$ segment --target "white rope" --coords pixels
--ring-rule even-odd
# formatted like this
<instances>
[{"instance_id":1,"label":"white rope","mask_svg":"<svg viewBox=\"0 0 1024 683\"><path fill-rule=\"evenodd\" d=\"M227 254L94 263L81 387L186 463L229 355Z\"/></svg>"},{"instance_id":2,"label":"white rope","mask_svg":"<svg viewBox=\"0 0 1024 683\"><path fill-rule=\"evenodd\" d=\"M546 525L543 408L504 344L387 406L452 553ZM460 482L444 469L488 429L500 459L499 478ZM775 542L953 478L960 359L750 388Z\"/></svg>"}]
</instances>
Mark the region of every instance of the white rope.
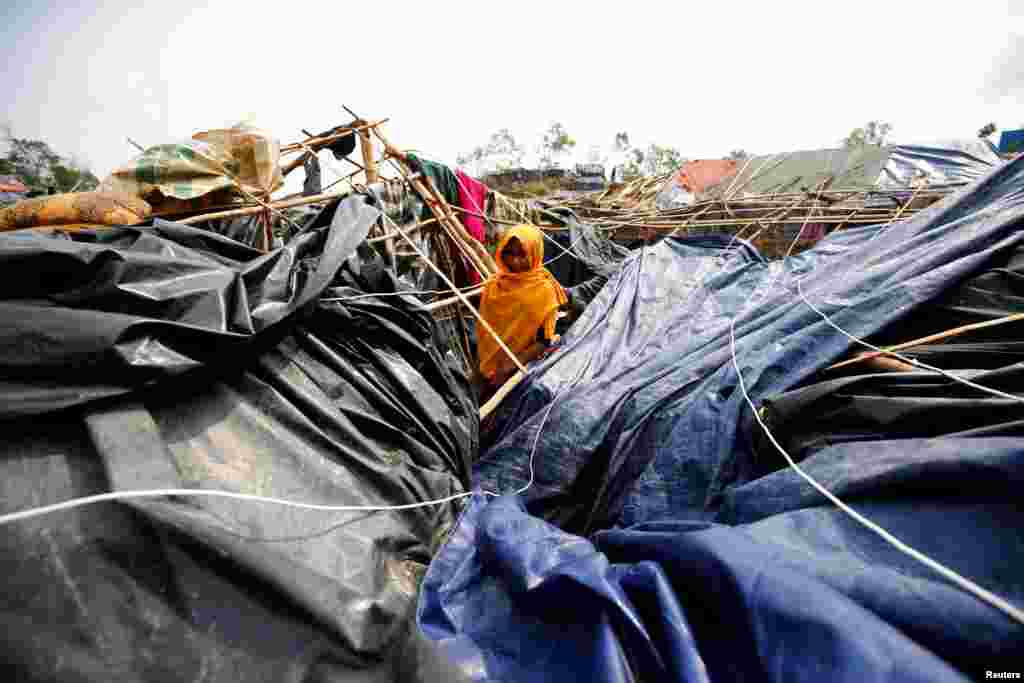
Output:
<instances>
[{"instance_id":1,"label":"white rope","mask_svg":"<svg viewBox=\"0 0 1024 683\"><path fill-rule=\"evenodd\" d=\"M442 504L473 495L473 492L460 493L440 499L399 505L359 506L306 503L277 498L221 490L178 488L166 489L128 490L103 493L73 499L59 503L29 509L17 512L0 515L0 525L22 521L65 510L103 502L172 497L202 497L223 498L278 505L299 509L323 512L349 512L396 511L413 509Z\"/></svg>"},{"instance_id":2,"label":"white rope","mask_svg":"<svg viewBox=\"0 0 1024 683\"><path fill-rule=\"evenodd\" d=\"M802 291L800 279L795 279L796 291L803 302L823 319L829 325L852 341L882 354L894 357L905 362L928 371L940 374L954 381L989 394L1016 402L1024 403L1024 397L1019 396L981 385L942 369L903 355L895 351L889 351L874 345L849 333L834 322L823 312L812 304Z\"/></svg>"},{"instance_id":3,"label":"white rope","mask_svg":"<svg viewBox=\"0 0 1024 683\"><path fill-rule=\"evenodd\" d=\"M416 252L455 293L466 307L495 339L499 346L509 357L520 371L526 373L526 368L490 325L448 277L424 254L410 237L386 214L381 215L388 221L401 237L405 239Z\"/></svg>"},{"instance_id":4,"label":"white rope","mask_svg":"<svg viewBox=\"0 0 1024 683\"><path fill-rule=\"evenodd\" d=\"M733 365L737 375L741 391L755 418L773 445L785 459L790 467L800 476L842 511L859 523L875 533L895 548L933 570L959 587L1002 612L1017 622L1024 624L1024 612L997 595L985 589L900 540L879 525L873 522L851 508L805 472L796 464L788 453L778 442L763 420L748 393L737 361L734 330L735 318L730 326L730 342Z\"/></svg>"},{"instance_id":5,"label":"white rope","mask_svg":"<svg viewBox=\"0 0 1024 683\"><path fill-rule=\"evenodd\" d=\"M735 335L735 327L736 319L746 312L753 303L752 297L747 307L731 319L729 331L732 362L742 394L758 423L774 446L785 459L790 467L801 477L843 512L859 523L879 536L893 547L928 567L959 587L1002 612L1019 623L1024 624L1024 612L997 595L987 590L898 539L878 524L873 522L851 508L799 467L784 448L780 445L762 418L747 390L737 358ZM785 270L785 262L807 225L806 221L788 249L779 272L765 291L767 293ZM959 381L966 381L959 378L953 378ZM1023 400L1018 397L1013 397L1017 400Z\"/></svg>"},{"instance_id":6,"label":"white rope","mask_svg":"<svg viewBox=\"0 0 1024 683\"><path fill-rule=\"evenodd\" d=\"M387 297L413 295L438 295L449 294L451 290L409 290L405 291L363 294L346 297L336 297L322 298L318 301L325 302L344 302L369 298ZM458 290L468 294L474 294L482 289L482 285L478 285Z\"/></svg>"}]
</instances>

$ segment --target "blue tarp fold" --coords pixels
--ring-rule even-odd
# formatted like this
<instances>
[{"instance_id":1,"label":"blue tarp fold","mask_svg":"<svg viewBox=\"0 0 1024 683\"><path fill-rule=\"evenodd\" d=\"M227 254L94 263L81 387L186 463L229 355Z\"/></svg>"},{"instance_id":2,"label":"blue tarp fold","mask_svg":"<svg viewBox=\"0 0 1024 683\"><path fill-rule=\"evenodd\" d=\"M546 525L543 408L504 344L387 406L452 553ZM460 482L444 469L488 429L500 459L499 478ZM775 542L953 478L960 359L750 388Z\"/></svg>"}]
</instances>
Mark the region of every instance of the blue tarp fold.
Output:
<instances>
[{"instance_id":1,"label":"blue tarp fold","mask_svg":"<svg viewBox=\"0 0 1024 683\"><path fill-rule=\"evenodd\" d=\"M661 242L628 258L565 338L561 350L536 365L498 410L499 427L474 471L479 490L503 493L533 483L519 499L478 497L463 515L458 530L430 567L420 597L419 625L477 680L602 680L932 681L984 679L986 671L1022 671L1024 628L907 557L813 492L774 451L766 450L738 384L730 342L730 323L735 319L736 361L755 406L771 406L848 352L852 344L800 298L797 288L836 324L861 339L885 332L1023 244L1024 162L1017 160L903 223L842 231L787 262L766 262L747 244L710 236ZM1002 399L955 386L957 398L999 404L990 424L946 425L928 432L900 430L907 415L894 413L889 428L800 442L807 470L899 538L1017 605L1024 605L1024 514L1015 495L1024 448ZM987 368L984 379L1021 394L1019 371ZM942 386L919 390L908 380L900 394L939 404ZM816 416L827 432L829 416L813 413L813 403L794 414Z\"/></svg>"}]
</instances>

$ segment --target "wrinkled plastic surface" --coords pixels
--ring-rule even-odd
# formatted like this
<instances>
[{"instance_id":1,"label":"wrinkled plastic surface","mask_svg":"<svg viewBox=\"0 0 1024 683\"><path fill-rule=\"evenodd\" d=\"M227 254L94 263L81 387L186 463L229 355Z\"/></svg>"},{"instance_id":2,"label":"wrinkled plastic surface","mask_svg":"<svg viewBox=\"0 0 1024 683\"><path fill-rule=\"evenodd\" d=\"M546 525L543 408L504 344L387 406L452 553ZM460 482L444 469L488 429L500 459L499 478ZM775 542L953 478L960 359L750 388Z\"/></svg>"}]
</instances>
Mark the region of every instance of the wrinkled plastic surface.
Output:
<instances>
[{"instance_id":1,"label":"wrinkled plastic surface","mask_svg":"<svg viewBox=\"0 0 1024 683\"><path fill-rule=\"evenodd\" d=\"M1017 129L1015 130L1006 130L1001 132L998 149L1001 154L1016 154L1024 150L1024 129Z\"/></svg>"},{"instance_id":2,"label":"wrinkled plastic surface","mask_svg":"<svg viewBox=\"0 0 1024 683\"><path fill-rule=\"evenodd\" d=\"M280 145L271 133L257 128L240 125L233 128L200 132L187 141L152 146L130 161L114 170L101 184L100 190L130 194L146 199L157 210L187 210L190 202L214 195L224 198L230 197L239 186L248 194L266 196L283 186L283 176L279 165ZM202 205L197 202L191 207L198 209Z\"/></svg>"},{"instance_id":3,"label":"wrinkled plastic surface","mask_svg":"<svg viewBox=\"0 0 1024 683\"><path fill-rule=\"evenodd\" d=\"M765 262L744 243L717 236L662 241L631 256L564 338L560 350L532 368L529 377L501 404L499 420L504 425L475 468L483 487L503 490L526 483L529 448L551 401L555 399L546 423L560 428L542 430L537 451L547 455L536 466L536 485L526 497L531 510L576 532L673 516L704 517L718 492L746 480L754 469L748 446L738 427L750 414L739 392L730 352L729 325L735 316L737 358L754 401L792 388L845 353L850 343L796 296L794 279L800 277L805 295L847 331L862 338L873 335L982 269L997 255L1010 253L1023 237L1015 222L1024 214L1023 165L1004 166L967 191L953 195L908 220L882 229L868 228L840 231L788 262Z\"/></svg>"},{"instance_id":4,"label":"wrinkled plastic surface","mask_svg":"<svg viewBox=\"0 0 1024 683\"><path fill-rule=\"evenodd\" d=\"M545 266L563 287L573 287L600 275L610 275L618 269L623 259L630 254L629 250L614 242L589 224L581 223L572 216L558 216L564 220L568 230L564 231L544 233L549 239L545 240Z\"/></svg>"},{"instance_id":5,"label":"wrinkled plastic surface","mask_svg":"<svg viewBox=\"0 0 1024 683\"><path fill-rule=\"evenodd\" d=\"M203 131L193 135L193 139L205 142L222 149L230 155L231 161L227 168L233 178L250 192L268 195L282 186L284 181L279 162L280 158L280 144L277 138L270 132L248 124L239 124L231 128Z\"/></svg>"},{"instance_id":6,"label":"wrinkled plastic surface","mask_svg":"<svg viewBox=\"0 0 1024 683\"><path fill-rule=\"evenodd\" d=\"M960 185L974 182L1003 162L991 144L985 140L958 141L954 140L924 145L902 145L892 146L875 186L883 189L928 186Z\"/></svg>"},{"instance_id":7,"label":"wrinkled plastic surface","mask_svg":"<svg viewBox=\"0 0 1024 683\"><path fill-rule=\"evenodd\" d=\"M718 184L710 186L698 198L703 199L722 195L727 191L737 196L775 192L799 192L803 190L813 190L831 177L829 189L870 189L874 187L880 172L889 154L889 148L873 145L864 145L853 148L844 148L794 151L786 153L752 157L739 163L737 173L722 179Z\"/></svg>"},{"instance_id":8,"label":"wrinkled plastic surface","mask_svg":"<svg viewBox=\"0 0 1024 683\"><path fill-rule=\"evenodd\" d=\"M1021 464L1019 406L915 374L853 380L862 386L807 384L848 351L851 343L799 299L794 283L842 328L863 339L887 332L994 265L1009 263L1024 241L1024 159L999 167L981 181L899 224L840 231L785 263L764 261L748 245L705 237L663 241L629 258L551 356L536 365L499 407L497 436L474 467L476 488L506 493L534 481L518 502L477 500L428 572L420 602L420 626L478 679L553 680L573 669L595 680L930 680L981 680L987 671L1018 671L1024 631L1006 616L951 585L833 508L765 445L739 388L730 347L730 323L734 318L738 366L755 405L763 406L807 471L897 537L1021 607L1024 600L1018 567L1024 559L1024 521L1018 499ZM1021 371L1010 365L977 377L997 388L1021 393ZM898 404L915 396L919 405Z\"/></svg>"},{"instance_id":9,"label":"wrinkled plastic surface","mask_svg":"<svg viewBox=\"0 0 1024 683\"><path fill-rule=\"evenodd\" d=\"M0 315L6 321L0 353L0 418L49 411L135 390L154 380L184 373L247 348L254 336L315 301L376 219L377 211L356 198L337 207L349 228L305 233L280 250L264 254L207 231L158 220L149 228L125 228L85 232L69 240L27 231L6 234L0 245L0 260L8 284L0 301Z\"/></svg>"},{"instance_id":10,"label":"wrinkled plastic surface","mask_svg":"<svg viewBox=\"0 0 1024 683\"><path fill-rule=\"evenodd\" d=\"M1024 641L1018 626L930 574L835 509L809 506L759 522L732 527L708 522L669 520L599 532L588 540L563 531L527 513L514 496L490 501L479 495L461 520L457 531L431 565L424 580L418 614L421 627L474 680L556 681L768 681L774 683L828 681L983 681L986 671L1016 671ZM990 586L1022 595L1011 567L1024 555L1020 529L1022 513L1011 501L905 501L865 503L858 508L921 549ZM933 529L965 529L948 539ZM1006 556L991 556L992 548L1005 549Z\"/></svg>"},{"instance_id":11,"label":"wrinkled plastic surface","mask_svg":"<svg viewBox=\"0 0 1024 683\"><path fill-rule=\"evenodd\" d=\"M357 249L378 213L356 196L338 205L331 226L305 233L275 253L262 255L214 234L169 223L61 238L36 234L0 235L6 283L0 304L9 323L0 332L2 430L0 440L0 507L5 513L115 489L201 487L335 505L396 505L440 499L465 489L477 442L477 406L436 343L433 319L412 297L366 297L367 292L392 292L400 284ZM322 513L238 500L185 498L92 506L8 525L0 533L5 581L0 589L0 668L8 680L171 681L426 681L459 679L412 623L419 578L458 513L456 503L380 513Z\"/></svg>"}]
</instances>

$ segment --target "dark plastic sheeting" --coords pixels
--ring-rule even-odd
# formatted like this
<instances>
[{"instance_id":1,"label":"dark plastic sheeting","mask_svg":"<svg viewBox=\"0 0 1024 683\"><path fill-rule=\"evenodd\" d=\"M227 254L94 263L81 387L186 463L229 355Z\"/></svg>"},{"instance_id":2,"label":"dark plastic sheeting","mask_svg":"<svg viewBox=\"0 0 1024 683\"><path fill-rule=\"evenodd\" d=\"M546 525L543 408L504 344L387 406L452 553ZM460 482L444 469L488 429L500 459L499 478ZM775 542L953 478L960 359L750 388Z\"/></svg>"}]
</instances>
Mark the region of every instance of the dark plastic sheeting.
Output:
<instances>
[{"instance_id":1,"label":"dark plastic sheeting","mask_svg":"<svg viewBox=\"0 0 1024 683\"><path fill-rule=\"evenodd\" d=\"M565 214L554 214L564 221L567 231L545 233L550 238L545 244L545 266L563 287L573 287L600 275L609 276L618 269L623 259L630 254L629 250L615 243L591 225L579 222L574 216Z\"/></svg>"},{"instance_id":2,"label":"dark plastic sheeting","mask_svg":"<svg viewBox=\"0 0 1024 683\"><path fill-rule=\"evenodd\" d=\"M563 349L536 365L499 408L497 437L474 468L475 486L486 491L511 492L530 480L529 455L537 438L533 485L519 501L478 499L429 570L420 602L420 626L479 680L556 680L578 670L594 680L944 681L985 679L985 671L1021 671L1024 631L1007 617L942 580L830 506L766 447L739 389L729 346L729 323L735 316L737 356L747 388L812 474L897 536L1018 605L1024 605L1022 513L1019 504L1021 453L1017 406L914 373L810 385L818 372L846 354L851 344L798 298L793 280L800 277L805 295L844 329L864 339L888 332L929 305L939 311L949 291L1011 259L1024 239L1024 160L1000 167L978 183L900 224L841 231L785 263L766 263L746 244L711 238L664 241L629 258L566 337ZM1024 393L1019 369L1006 366L977 378L1004 390ZM913 409L884 407L894 394L919 401ZM845 400L844 392L855 393L865 410Z\"/></svg>"},{"instance_id":3,"label":"dark plastic sheeting","mask_svg":"<svg viewBox=\"0 0 1024 683\"><path fill-rule=\"evenodd\" d=\"M357 197L339 204L331 226L307 233L265 257L215 235L171 224L76 234L72 239L20 232L0 236L0 255L7 277L0 307L7 322L0 332L2 429L0 441L0 507L4 513L114 489L204 487L339 505L395 505L441 498L465 490L477 444L477 405L435 341L433 318L411 297L365 297L366 291L395 291L394 277L355 251L378 213ZM0 532L5 581L0 592L0 668L6 680L173 681L459 681L459 675L416 630L413 617L420 575L456 518L457 504L381 513L317 513L246 501L188 498L86 507L5 526ZM363 297L323 303L322 298Z\"/></svg>"}]
</instances>

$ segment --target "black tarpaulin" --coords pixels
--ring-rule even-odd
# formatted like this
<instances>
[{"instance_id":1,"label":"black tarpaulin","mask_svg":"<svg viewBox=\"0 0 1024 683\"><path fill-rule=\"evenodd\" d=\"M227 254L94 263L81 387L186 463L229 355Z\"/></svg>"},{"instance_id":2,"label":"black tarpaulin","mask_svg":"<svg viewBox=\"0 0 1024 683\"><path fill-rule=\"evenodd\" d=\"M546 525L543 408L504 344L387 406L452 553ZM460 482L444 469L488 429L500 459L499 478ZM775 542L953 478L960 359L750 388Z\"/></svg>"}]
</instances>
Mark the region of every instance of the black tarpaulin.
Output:
<instances>
[{"instance_id":1,"label":"black tarpaulin","mask_svg":"<svg viewBox=\"0 0 1024 683\"><path fill-rule=\"evenodd\" d=\"M0 236L0 258L7 274L0 307L8 323L1 332L0 507L9 512L111 490L162 488L207 488L331 505L398 505L439 499L467 489L470 458L477 448L477 408L437 341L432 317L411 297L366 297L366 286L397 286L387 272L377 277L356 251L378 213L357 196L340 203L330 226L304 233L283 248L263 256L217 235L169 223L60 237L18 232ZM88 506L0 527L6 579L0 593L0 660L9 680L170 681L403 681L459 680L411 623L419 578L456 517L457 502L400 511L323 513L251 501L187 497Z\"/></svg>"}]
</instances>

